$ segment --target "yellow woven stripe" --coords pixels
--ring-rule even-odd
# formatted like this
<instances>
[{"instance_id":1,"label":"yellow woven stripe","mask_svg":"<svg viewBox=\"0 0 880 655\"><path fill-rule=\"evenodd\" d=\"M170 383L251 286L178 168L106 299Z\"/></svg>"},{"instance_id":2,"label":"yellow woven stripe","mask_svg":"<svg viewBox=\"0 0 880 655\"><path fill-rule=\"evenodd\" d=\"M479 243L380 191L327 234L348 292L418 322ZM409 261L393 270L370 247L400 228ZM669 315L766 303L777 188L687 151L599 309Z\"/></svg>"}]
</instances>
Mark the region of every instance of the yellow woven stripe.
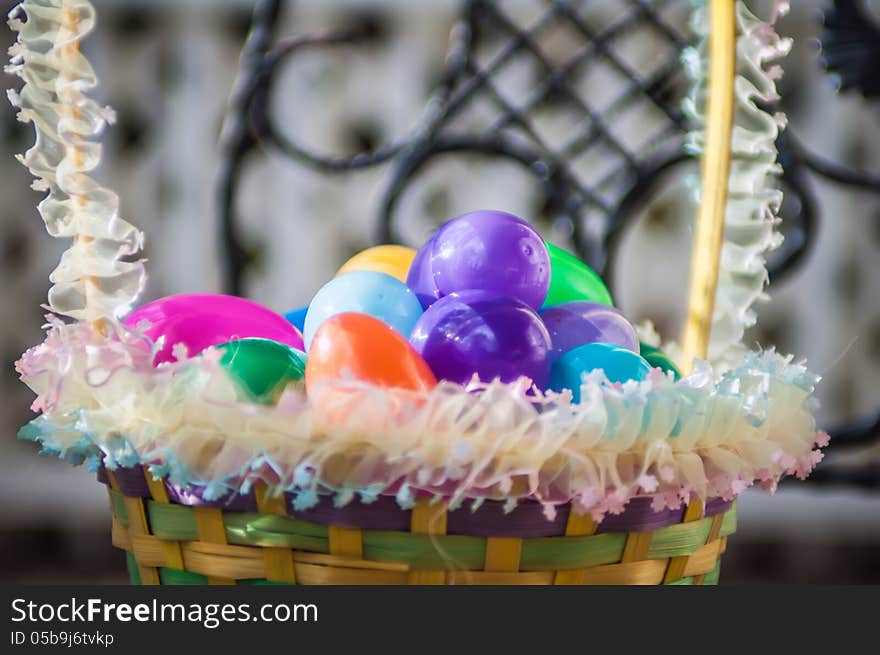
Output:
<instances>
[{"instance_id":1,"label":"yellow woven stripe","mask_svg":"<svg viewBox=\"0 0 880 655\"><path fill-rule=\"evenodd\" d=\"M701 171L701 204L697 216L691 263L688 312L682 343L682 367L685 372L691 371L694 357L706 358L716 295L720 259L723 241L725 208L728 191L734 109L734 88L736 69L736 45L735 2L731 0L710 0L709 67L709 84L706 114L706 142Z\"/></svg>"},{"instance_id":2,"label":"yellow woven stripe","mask_svg":"<svg viewBox=\"0 0 880 655\"><path fill-rule=\"evenodd\" d=\"M588 585L657 585L662 581L666 563L662 560L641 560L625 563L595 567L587 569L581 584Z\"/></svg>"},{"instance_id":3,"label":"yellow woven stripe","mask_svg":"<svg viewBox=\"0 0 880 655\"><path fill-rule=\"evenodd\" d=\"M589 514L581 515L577 515L572 508L568 518L565 533L566 536L580 536L591 535L595 533L598 526Z\"/></svg>"},{"instance_id":4,"label":"yellow woven stripe","mask_svg":"<svg viewBox=\"0 0 880 655\"><path fill-rule=\"evenodd\" d=\"M410 531L415 534L442 535L446 533L447 527L447 505L443 503L432 504L426 499L418 499L411 513ZM410 570L406 581L408 585L444 585L446 581L446 571L442 569L426 569L422 570Z\"/></svg>"},{"instance_id":5,"label":"yellow woven stripe","mask_svg":"<svg viewBox=\"0 0 880 655\"><path fill-rule=\"evenodd\" d=\"M515 572L519 570L522 548L522 539L518 538L503 538L491 537L487 539L484 569L487 572Z\"/></svg>"},{"instance_id":6,"label":"yellow woven stripe","mask_svg":"<svg viewBox=\"0 0 880 655\"><path fill-rule=\"evenodd\" d=\"M586 536L593 535L596 531L598 526L591 516L587 515L577 515L572 508L567 521L565 535L568 536ZM554 585L569 585L580 584L579 580L583 578L585 569L571 569L557 571L554 577Z\"/></svg>"},{"instance_id":7,"label":"yellow woven stripe","mask_svg":"<svg viewBox=\"0 0 880 655\"><path fill-rule=\"evenodd\" d=\"M717 560L726 545L725 540L718 539L723 521L723 515L715 515L713 519L707 539L707 547L717 543L718 549L714 559ZM699 574L694 579L694 585L702 585L705 574Z\"/></svg>"},{"instance_id":8,"label":"yellow woven stripe","mask_svg":"<svg viewBox=\"0 0 880 655\"><path fill-rule=\"evenodd\" d=\"M168 567L180 570L184 568L183 560L179 542L173 541L162 541L161 544L165 558ZM170 501L163 481L155 479L151 473L146 469L144 469L144 474L147 485L154 500L159 503L168 504Z\"/></svg>"},{"instance_id":9,"label":"yellow woven stripe","mask_svg":"<svg viewBox=\"0 0 880 655\"><path fill-rule=\"evenodd\" d=\"M262 549L257 548L208 543L199 541L186 543L182 545L185 570L207 576L210 584L218 585L227 584L234 584L236 579L265 579L265 565Z\"/></svg>"},{"instance_id":10,"label":"yellow woven stripe","mask_svg":"<svg viewBox=\"0 0 880 655\"><path fill-rule=\"evenodd\" d=\"M653 536L653 532L647 531L645 532L629 533L622 556L621 561L625 563L643 560L647 558Z\"/></svg>"},{"instance_id":11,"label":"yellow woven stripe","mask_svg":"<svg viewBox=\"0 0 880 655\"><path fill-rule=\"evenodd\" d=\"M392 585L401 586L407 584L407 572L402 572L346 568L338 568L301 563L297 563L296 574L300 584L307 585Z\"/></svg>"},{"instance_id":12,"label":"yellow woven stripe","mask_svg":"<svg viewBox=\"0 0 880 655\"><path fill-rule=\"evenodd\" d=\"M144 476L152 497L155 501L166 504L170 503L164 483L161 479L157 480L153 476L148 470L144 469Z\"/></svg>"},{"instance_id":13,"label":"yellow woven stripe","mask_svg":"<svg viewBox=\"0 0 880 655\"><path fill-rule=\"evenodd\" d=\"M447 583L451 585L548 585L553 584L553 571L539 572L502 572L480 571L449 571Z\"/></svg>"},{"instance_id":14,"label":"yellow woven stripe","mask_svg":"<svg viewBox=\"0 0 880 655\"><path fill-rule=\"evenodd\" d=\"M677 556L669 559L663 581L666 585L667 584L684 577L684 571L690 556ZM704 505L701 499L695 498L688 504L681 523L687 523L699 520L701 519L704 511Z\"/></svg>"},{"instance_id":15,"label":"yellow woven stripe","mask_svg":"<svg viewBox=\"0 0 880 655\"><path fill-rule=\"evenodd\" d=\"M447 529L447 504L440 502L433 504L427 499L419 499L413 508L411 515L411 532L421 534L436 534L441 535L446 533Z\"/></svg>"},{"instance_id":16,"label":"yellow woven stripe","mask_svg":"<svg viewBox=\"0 0 880 655\"><path fill-rule=\"evenodd\" d=\"M285 582L293 584L297 583L293 551L288 548L267 548L263 548L264 562L267 580L278 582ZM266 485L261 483L255 487L255 494L259 513L265 514L286 515L286 504L284 494L273 495L268 493Z\"/></svg>"},{"instance_id":17,"label":"yellow woven stripe","mask_svg":"<svg viewBox=\"0 0 880 655\"><path fill-rule=\"evenodd\" d=\"M110 488L115 491L121 493L120 487L117 479L114 472L112 470L106 469L105 471L108 479Z\"/></svg>"},{"instance_id":18,"label":"yellow woven stripe","mask_svg":"<svg viewBox=\"0 0 880 655\"><path fill-rule=\"evenodd\" d=\"M222 511L218 509L208 508L194 508L197 530L202 545L211 544L226 545L227 541ZM192 554L188 557L187 549L183 548L184 570L208 575L208 585L234 585L237 578L262 577L263 567L261 560L260 575L255 576L249 575L236 576L226 574L233 569L224 566L224 562L219 563L216 571L206 571L201 569L203 562L198 552L193 559Z\"/></svg>"},{"instance_id":19,"label":"yellow woven stripe","mask_svg":"<svg viewBox=\"0 0 880 655\"><path fill-rule=\"evenodd\" d=\"M132 551L130 535L129 534L128 528L121 523L115 515L112 521L111 535L112 539L112 545L123 550Z\"/></svg>"},{"instance_id":20,"label":"yellow woven stripe","mask_svg":"<svg viewBox=\"0 0 880 655\"><path fill-rule=\"evenodd\" d=\"M128 528L134 544L135 538L140 536L149 535L149 526L143 501L139 498L133 498L125 497L124 502L128 516L129 524ZM135 547L134 553L138 566L141 581L143 585L159 585L160 583L158 572L152 564L142 563L138 557L138 551Z\"/></svg>"},{"instance_id":21,"label":"yellow woven stripe","mask_svg":"<svg viewBox=\"0 0 880 655\"><path fill-rule=\"evenodd\" d=\"M255 486L254 490L259 513L280 515L283 516L287 515L287 510L285 496L282 494L269 494L265 484L260 484Z\"/></svg>"},{"instance_id":22,"label":"yellow woven stripe","mask_svg":"<svg viewBox=\"0 0 880 655\"><path fill-rule=\"evenodd\" d=\"M683 572L683 577L694 576L702 576L713 570L720 555L721 544L721 540L715 539L702 547L692 555L687 558L687 562ZM696 582L696 579L693 584L702 584Z\"/></svg>"},{"instance_id":23,"label":"yellow woven stripe","mask_svg":"<svg viewBox=\"0 0 880 655\"><path fill-rule=\"evenodd\" d=\"M328 536L330 553L334 555L356 559L363 559L363 543L361 529L332 526L328 527Z\"/></svg>"}]
</instances>

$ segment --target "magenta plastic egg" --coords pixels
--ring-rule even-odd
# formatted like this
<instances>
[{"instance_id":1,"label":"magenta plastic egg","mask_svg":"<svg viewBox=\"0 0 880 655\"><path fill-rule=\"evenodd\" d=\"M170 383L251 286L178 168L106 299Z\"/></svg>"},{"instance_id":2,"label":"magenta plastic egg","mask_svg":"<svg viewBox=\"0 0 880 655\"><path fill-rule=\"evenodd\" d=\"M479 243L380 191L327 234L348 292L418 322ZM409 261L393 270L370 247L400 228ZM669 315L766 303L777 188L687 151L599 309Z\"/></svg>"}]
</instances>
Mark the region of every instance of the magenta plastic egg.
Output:
<instances>
[{"instance_id":1,"label":"magenta plastic egg","mask_svg":"<svg viewBox=\"0 0 880 655\"><path fill-rule=\"evenodd\" d=\"M571 350L584 344L600 342L621 347L639 354L639 340L636 330L619 310L601 304L584 301L576 301L561 304L541 311L540 315L550 334L552 343L552 351L551 358L554 360Z\"/></svg>"},{"instance_id":2,"label":"magenta plastic egg","mask_svg":"<svg viewBox=\"0 0 880 655\"><path fill-rule=\"evenodd\" d=\"M183 294L160 299L145 305L131 312L122 322L132 330L145 321L151 324L144 334L155 342L164 336L164 343L155 360L155 364L176 360L173 351L177 343L186 346L188 356L193 357L207 348L242 339L253 338L270 339L299 350L304 350L303 338L300 332L282 316L255 302L234 296L202 294Z\"/></svg>"},{"instance_id":3,"label":"magenta plastic egg","mask_svg":"<svg viewBox=\"0 0 880 655\"><path fill-rule=\"evenodd\" d=\"M523 302L484 291L471 290L448 295L435 302L417 322L410 339L415 350L424 358L438 379L466 384L476 373L483 382L499 379L503 382L512 382L525 376L542 388L547 384L550 372L549 351L551 338L536 312Z\"/></svg>"},{"instance_id":4,"label":"magenta plastic egg","mask_svg":"<svg viewBox=\"0 0 880 655\"><path fill-rule=\"evenodd\" d=\"M447 222L418 253L406 281L426 307L434 300L455 292L470 290L480 290L516 299L535 309L539 309L546 299L551 277L550 260L546 244L536 230L525 221L508 213L488 210L469 213Z\"/></svg>"}]
</instances>

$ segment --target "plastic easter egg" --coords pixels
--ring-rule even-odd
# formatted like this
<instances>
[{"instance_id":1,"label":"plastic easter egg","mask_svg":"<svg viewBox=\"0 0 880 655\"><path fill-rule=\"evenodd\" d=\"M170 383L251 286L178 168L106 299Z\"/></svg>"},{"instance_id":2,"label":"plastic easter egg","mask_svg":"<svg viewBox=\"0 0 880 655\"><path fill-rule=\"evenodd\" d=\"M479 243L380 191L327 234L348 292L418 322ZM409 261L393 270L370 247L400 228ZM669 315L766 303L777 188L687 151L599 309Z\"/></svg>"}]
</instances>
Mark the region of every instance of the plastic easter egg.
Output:
<instances>
[{"instance_id":1,"label":"plastic easter egg","mask_svg":"<svg viewBox=\"0 0 880 655\"><path fill-rule=\"evenodd\" d=\"M436 386L436 379L427 364L413 349L404 337L383 322L371 316L357 313L340 313L329 318L320 326L314 337L306 366L306 386L309 393L322 381L359 380L376 386L426 392Z\"/></svg>"},{"instance_id":2,"label":"plastic easter egg","mask_svg":"<svg viewBox=\"0 0 880 655\"><path fill-rule=\"evenodd\" d=\"M518 217L500 211L478 211L455 218L443 225L424 249L430 249L419 260L420 270L410 274L407 281L420 298L442 297L455 292L473 289L486 291L516 299L537 310L544 303L550 283L550 260L545 242L533 227ZM428 267L431 276L424 275L423 267Z\"/></svg>"},{"instance_id":3,"label":"plastic easter egg","mask_svg":"<svg viewBox=\"0 0 880 655\"><path fill-rule=\"evenodd\" d=\"M427 241L417 252L409 270L406 282L408 287L415 293L423 308L427 308L442 296L435 284L431 267L431 257L434 243L433 238Z\"/></svg>"},{"instance_id":4,"label":"plastic easter egg","mask_svg":"<svg viewBox=\"0 0 880 655\"><path fill-rule=\"evenodd\" d=\"M637 353L639 352L639 342L636 330L619 310L601 304L584 301L575 301L561 304L543 310L539 313L550 334L552 345L551 359L554 360L575 347L589 343L603 343L620 346Z\"/></svg>"},{"instance_id":5,"label":"plastic easter egg","mask_svg":"<svg viewBox=\"0 0 880 655\"><path fill-rule=\"evenodd\" d=\"M614 306L610 293L599 275L575 256L552 244L547 243L551 268L551 279L549 289L544 304L544 308L574 301L587 301L609 306Z\"/></svg>"},{"instance_id":6,"label":"plastic easter egg","mask_svg":"<svg viewBox=\"0 0 880 655\"><path fill-rule=\"evenodd\" d=\"M282 316L257 303L241 298L225 295L185 294L164 298L147 304L131 312L122 322L129 328L135 328L145 320L151 324L144 334L154 341L164 336L164 344L154 360L156 364L175 360L173 349L178 343L186 346L188 356L193 357L207 348L231 341L254 337L273 340L299 350L303 349L302 334Z\"/></svg>"},{"instance_id":7,"label":"plastic easter egg","mask_svg":"<svg viewBox=\"0 0 880 655\"><path fill-rule=\"evenodd\" d=\"M303 352L271 340L252 338L221 344L218 348L224 352L220 363L242 390L246 399L263 404L274 404L288 385L301 382L305 376L306 356Z\"/></svg>"},{"instance_id":8,"label":"plastic easter egg","mask_svg":"<svg viewBox=\"0 0 880 655\"><path fill-rule=\"evenodd\" d=\"M602 369L610 382L625 382L631 380L645 380L651 368L644 359L630 350L607 344L592 343L576 347L566 353L553 363L549 387L557 392L569 388L573 393L573 402L580 402L580 392L583 376L597 369Z\"/></svg>"},{"instance_id":9,"label":"plastic easter egg","mask_svg":"<svg viewBox=\"0 0 880 655\"><path fill-rule=\"evenodd\" d=\"M674 379L677 380L681 378L681 373L678 367L668 355L660 349L643 343L640 344L642 358L643 357L651 367L659 368L665 372L672 372Z\"/></svg>"},{"instance_id":10,"label":"plastic easter egg","mask_svg":"<svg viewBox=\"0 0 880 655\"><path fill-rule=\"evenodd\" d=\"M414 249L398 245L382 245L365 250L352 257L338 272L336 276L355 271L372 271L385 273L406 283L408 272L417 253Z\"/></svg>"},{"instance_id":11,"label":"plastic easter egg","mask_svg":"<svg viewBox=\"0 0 880 655\"><path fill-rule=\"evenodd\" d=\"M463 384L469 382L475 373L485 382L499 379L503 382L512 382L522 377L529 378L542 389L549 379L550 367L548 356L551 344L547 330L535 311L521 301L485 291L471 290L448 295L435 302L420 319L412 333L410 341L417 352L425 359L437 378Z\"/></svg>"},{"instance_id":12,"label":"plastic easter egg","mask_svg":"<svg viewBox=\"0 0 880 655\"><path fill-rule=\"evenodd\" d=\"M285 318L302 333L304 329L305 319L308 310L308 306L306 306L285 314Z\"/></svg>"},{"instance_id":13,"label":"plastic easter egg","mask_svg":"<svg viewBox=\"0 0 880 655\"><path fill-rule=\"evenodd\" d=\"M423 312L422 306L413 292L401 281L387 274L371 271L355 271L337 277L320 289L311 302L306 316L304 333L307 352L311 347L312 339L322 323L332 316L345 312L355 312L369 315L384 322L405 337L409 335L416 322Z\"/></svg>"}]
</instances>

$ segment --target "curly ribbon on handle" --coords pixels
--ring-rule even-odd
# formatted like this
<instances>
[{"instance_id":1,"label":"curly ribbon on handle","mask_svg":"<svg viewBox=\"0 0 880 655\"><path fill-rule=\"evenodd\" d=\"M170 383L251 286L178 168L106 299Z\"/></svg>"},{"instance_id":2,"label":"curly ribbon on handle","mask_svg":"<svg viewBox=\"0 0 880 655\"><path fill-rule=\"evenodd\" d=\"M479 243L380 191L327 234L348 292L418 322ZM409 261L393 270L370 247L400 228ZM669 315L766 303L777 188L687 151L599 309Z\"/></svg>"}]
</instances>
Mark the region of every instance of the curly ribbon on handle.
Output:
<instances>
[{"instance_id":1,"label":"curly ribbon on handle","mask_svg":"<svg viewBox=\"0 0 880 655\"><path fill-rule=\"evenodd\" d=\"M88 0L24 0L10 12L9 25L18 35L17 43L10 49L11 62L5 70L24 79L21 92L8 91L10 102L18 109L18 121L34 124L36 138L34 146L18 158L36 178L33 189L49 192L37 207L50 235L56 238L72 239L73 243L49 278L53 285L49 292L47 310L92 324L103 332L106 320L114 320L128 310L143 289L146 274L143 260L126 261L142 250L143 234L119 216L119 200L116 194L97 183L90 175L101 162L101 145L97 140L114 117L112 110L101 106L86 94L98 85L94 70L80 51L80 42L95 26L95 9Z\"/></svg>"},{"instance_id":2,"label":"curly ribbon on handle","mask_svg":"<svg viewBox=\"0 0 880 655\"><path fill-rule=\"evenodd\" d=\"M713 0L710 4L709 63L709 88L706 124L706 144L702 164L702 197L696 223L692 259L688 311L682 346L684 354L683 364L689 371L695 358L707 358L724 234L724 222L728 188L734 108L734 82L736 74L736 28L734 16L734 4L729 0Z\"/></svg>"},{"instance_id":3,"label":"curly ribbon on handle","mask_svg":"<svg viewBox=\"0 0 880 655\"><path fill-rule=\"evenodd\" d=\"M747 351L742 342L745 330L756 322L753 304L766 298L765 287L768 281L764 255L781 244L782 238L776 229L782 194L774 180L781 170L777 161L776 138L785 124L785 115L766 112L762 107L778 99L776 80L781 74L781 67L767 64L788 54L792 41L780 38L773 28L777 18L787 11L789 3L777 0L767 23L756 18L743 3L726 0L697 1L692 23L700 44L683 52L683 61L692 83L692 89L683 106L696 127L688 139L688 150L703 157L704 171L700 192L701 204L695 238L690 310L683 346L682 364L689 369L694 357L707 358L721 370L737 365ZM720 154L725 150L729 171L722 175ZM729 68L735 55L735 78Z\"/></svg>"}]
</instances>

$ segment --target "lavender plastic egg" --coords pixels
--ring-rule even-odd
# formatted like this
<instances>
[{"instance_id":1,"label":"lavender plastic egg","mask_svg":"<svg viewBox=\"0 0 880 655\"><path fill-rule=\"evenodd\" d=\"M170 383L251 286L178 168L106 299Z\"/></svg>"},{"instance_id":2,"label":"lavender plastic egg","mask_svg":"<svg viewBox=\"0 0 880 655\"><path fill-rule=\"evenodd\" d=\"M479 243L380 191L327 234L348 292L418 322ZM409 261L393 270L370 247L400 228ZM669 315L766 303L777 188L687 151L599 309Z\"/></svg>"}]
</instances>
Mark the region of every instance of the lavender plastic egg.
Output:
<instances>
[{"instance_id":1,"label":"lavender plastic egg","mask_svg":"<svg viewBox=\"0 0 880 655\"><path fill-rule=\"evenodd\" d=\"M546 326L551 337L552 346L551 357L554 361L565 353L581 345L599 342L618 346L639 354L639 340L636 330L619 310L601 304L584 301L575 301L558 305L541 311L540 315Z\"/></svg>"},{"instance_id":2,"label":"lavender plastic egg","mask_svg":"<svg viewBox=\"0 0 880 655\"><path fill-rule=\"evenodd\" d=\"M512 382L525 376L543 389L549 380L550 366L548 356L551 344L547 329L533 309L521 301L486 291L469 290L448 295L435 302L418 321L409 341L431 368L437 378L464 384L476 373L483 382L499 379L503 382Z\"/></svg>"},{"instance_id":3,"label":"lavender plastic egg","mask_svg":"<svg viewBox=\"0 0 880 655\"><path fill-rule=\"evenodd\" d=\"M516 299L535 309L539 309L546 299L551 277L550 259L546 244L536 230L524 220L505 212L484 210L463 215L444 224L417 256L407 281L412 289L423 302L465 290L481 290Z\"/></svg>"}]
</instances>

